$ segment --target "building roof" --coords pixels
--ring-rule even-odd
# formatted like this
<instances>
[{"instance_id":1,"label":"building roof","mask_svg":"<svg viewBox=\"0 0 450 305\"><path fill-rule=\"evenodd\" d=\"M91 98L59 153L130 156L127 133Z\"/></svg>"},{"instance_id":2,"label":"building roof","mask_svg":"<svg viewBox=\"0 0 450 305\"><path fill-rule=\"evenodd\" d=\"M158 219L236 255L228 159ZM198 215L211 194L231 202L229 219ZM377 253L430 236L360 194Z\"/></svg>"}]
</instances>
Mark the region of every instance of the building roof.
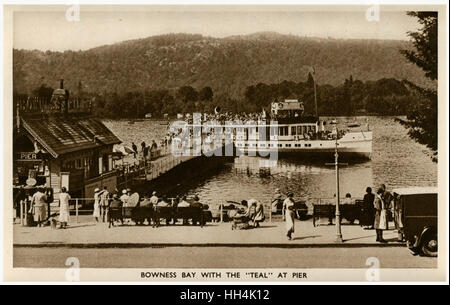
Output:
<instances>
[{"instance_id":1,"label":"building roof","mask_svg":"<svg viewBox=\"0 0 450 305\"><path fill-rule=\"evenodd\" d=\"M425 194L437 194L438 192L436 187L410 187L406 188L398 188L393 190L393 192L399 195L406 195Z\"/></svg>"},{"instance_id":2,"label":"building roof","mask_svg":"<svg viewBox=\"0 0 450 305\"><path fill-rule=\"evenodd\" d=\"M57 117L21 118L23 126L53 157L57 158L58 156L72 152L95 148L106 145L122 143L100 120L90 117L67 117L61 116Z\"/></svg>"}]
</instances>

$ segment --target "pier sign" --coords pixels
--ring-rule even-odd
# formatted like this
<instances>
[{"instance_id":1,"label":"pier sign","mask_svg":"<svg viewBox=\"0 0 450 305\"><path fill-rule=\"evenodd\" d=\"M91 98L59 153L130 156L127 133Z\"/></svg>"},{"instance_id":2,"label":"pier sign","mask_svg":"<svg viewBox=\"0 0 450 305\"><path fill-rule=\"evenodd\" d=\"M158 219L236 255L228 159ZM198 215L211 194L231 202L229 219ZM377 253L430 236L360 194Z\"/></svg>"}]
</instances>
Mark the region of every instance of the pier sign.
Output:
<instances>
[{"instance_id":1,"label":"pier sign","mask_svg":"<svg viewBox=\"0 0 450 305\"><path fill-rule=\"evenodd\" d=\"M16 160L19 161L41 161L37 153L31 152L18 152L20 153L16 153Z\"/></svg>"}]
</instances>

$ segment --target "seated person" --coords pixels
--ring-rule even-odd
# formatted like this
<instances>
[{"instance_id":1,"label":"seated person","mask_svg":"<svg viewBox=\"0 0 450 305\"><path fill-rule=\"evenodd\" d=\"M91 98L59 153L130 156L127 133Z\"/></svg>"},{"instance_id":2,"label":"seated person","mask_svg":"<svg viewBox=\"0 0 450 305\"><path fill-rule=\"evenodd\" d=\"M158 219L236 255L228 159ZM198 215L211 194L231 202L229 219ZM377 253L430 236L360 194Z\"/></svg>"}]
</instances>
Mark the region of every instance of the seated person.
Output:
<instances>
[{"instance_id":1,"label":"seated person","mask_svg":"<svg viewBox=\"0 0 450 305\"><path fill-rule=\"evenodd\" d=\"M190 204L185 200L187 200L186 196L183 196L180 202L178 203L178 207L182 207L180 208L186 207L190 207ZM184 225L188 224L188 220L187 218L183 218L183 225Z\"/></svg>"},{"instance_id":2,"label":"seated person","mask_svg":"<svg viewBox=\"0 0 450 305\"><path fill-rule=\"evenodd\" d=\"M156 207L169 207L171 206L170 203L169 204L166 196L163 196L161 200L156 204ZM159 226L160 224L160 222L159 215L155 215L157 216L154 219L155 222L156 220L156 226ZM166 218L166 224L169 224L170 220L170 218ZM159 213L154 213L157 214Z\"/></svg>"},{"instance_id":3,"label":"seated person","mask_svg":"<svg viewBox=\"0 0 450 305\"><path fill-rule=\"evenodd\" d=\"M192 202L190 206L202 209L203 205L198 201L200 200L198 196L196 195L194 198L194 202ZM197 223L201 224L203 222L202 215L201 213L200 217L193 217L192 222L193 225L197 225Z\"/></svg>"},{"instance_id":4,"label":"seated person","mask_svg":"<svg viewBox=\"0 0 450 305\"><path fill-rule=\"evenodd\" d=\"M169 204L166 196L163 196L161 200L156 204L156 206L161 207L166 207L171 205Z\"/></svg>"},{"instance_id":5,"label":"seated person","mask_svg":"<svg viewBox=\"0 0 450 305\"><path fill-rule=\"evenodd\" d=\"M151 210L153 206L152 202L151 202L149 197L146 195L144 195L143 199L137 204L138 209L142 209L143 210L139 213L142 213L143 216L147 216L149 217L144 217L144 219L141 220L144 221L145 219L146 218L148 222L149 226L151 223Z\"/></svg>"},{"instance_id":6,"label":"seated person","mask_svg":"<svg viewBox=\"0 0 450 305\"><path fill-rule=\"evenodd\" d=\"M124 207L127 207L128 206L128 202L129 196L127 193L127 191L125 188L122 192L122 197L121 195L120 199L122 202Z\"/></svg>"},{"instance_id":7,"label":"seated person","mask_svg":"<svg viewBox=\"0 0 450 305\"><path fill-rule=\"evenodd\" d=\"M144 195L144 196L140 202L138 206L143 207L152 207L153 205L150 199L147 195Z\"/></svg>"},{"instance_id":8,"label":"seated person","mask_svg":"<svg viewBox=\"0 0 450 305\"><path fill-rule=\"evenodd\" d=\"M189 202L185 201L188 199L186 198L188 197L184 196L180 199L182 200L178 203L178 207L188 207L190 206Z\"/></svg>"},{"instance_id":9,"label":"seated person","mask_svg":"<svg viewBox=\"0 0 450 305\"><path fill-rule=\"evenodd\" d=\"M123 220L121 210L123 206L123 204L121 200L119 198L117 194L116 193L113 197L113 199L109 207L109 210L107 214L109 226L110 228L111 224L114 226L114 220L116 220L115 217L120 217L120 220L123 225ZM116 212L112 213L112 211L113 210Z\"/></svg>"},{"instance_id":10,"label":"seated person","mask_svg":"<svg viewBox=\"0 0 450 305\"><path fill-rule=\"evenodd\" d=\"M200 209L203 205L198 201L200 200L198 196L197 195L194 197L194 201L189 205L192 207L200 207Z\"/></svg>"},{"instance_id":11,"label":"seated person","mask_svg":"<svg viewBox=\"0 0 450 305\"><path fill-rule=\"evenodd\" d=\"M159 200L159 198L157 196L157 192L155 191L152 192L152 198L151 196L150 200L153 206L156 206Z\"/></svg>"}]
</instances>

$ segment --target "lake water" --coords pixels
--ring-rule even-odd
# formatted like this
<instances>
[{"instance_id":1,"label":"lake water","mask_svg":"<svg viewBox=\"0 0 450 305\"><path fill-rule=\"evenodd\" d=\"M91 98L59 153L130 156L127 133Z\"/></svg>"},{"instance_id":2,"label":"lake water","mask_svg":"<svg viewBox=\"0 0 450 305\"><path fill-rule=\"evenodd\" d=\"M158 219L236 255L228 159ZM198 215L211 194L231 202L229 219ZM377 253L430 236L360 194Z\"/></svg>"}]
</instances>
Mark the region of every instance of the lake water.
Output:
<instances>
[{"instance_id":1,"label":"lake water","mask_svg":"<svg viewBox=\"0 0 450 305\"><path fill-rule=\"evenodd\" d=\"M265 169L260 167L260 157L244 157L234 158L234 162L226 163L223 168L210 176L194 183L192 187L187 191L187 195L198 194L202 201L212 205L219 204L225 200L240 201L244 199L255 198L265 203L269 202L276 188L280 188L283 193L292 191L297 198L309 201L315 198L332 198L335 192L335 175L334 166L325 165L326 161L313 163L309 161L280 159L275 167ZM373 149L372 160L360 163L343 166L340 171L340 192L342 197L348 192L354 197L362 197L367 186L375 186L381 183L385 183L389 189L408 186L437 186L437 164L432 161L429 155L429 151L426 147L415 142L407 136L407 130L391 117L368 117L369 127L373 130ZM167 126L151 121L135 121L132 125L127 119L118 121L105 121L105 123L126 145L130 145L132 141L139 147L143 140L148 144L154 139L158 142L164 134ZM340 123L354 118L339 118ZM358 122L365 123L366 118L357 118Z\"/></svg>"}]
</instances>

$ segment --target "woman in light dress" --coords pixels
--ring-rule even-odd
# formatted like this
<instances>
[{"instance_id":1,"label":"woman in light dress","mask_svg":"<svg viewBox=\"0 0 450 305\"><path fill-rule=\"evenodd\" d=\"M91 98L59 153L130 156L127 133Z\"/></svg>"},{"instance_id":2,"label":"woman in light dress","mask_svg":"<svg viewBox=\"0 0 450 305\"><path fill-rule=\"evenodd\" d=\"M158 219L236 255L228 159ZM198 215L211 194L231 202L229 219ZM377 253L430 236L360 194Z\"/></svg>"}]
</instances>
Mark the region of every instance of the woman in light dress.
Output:
<instances>
[{"instance_id":1,"label":"woman in light dress","mask_svg":"<svg viewBox=\"0 0 450 305\"><path fill-rule=\"evenodd\" d=\"M99 222L100 214L100 190L99 188L95 188L94 193L94 209L93 216L96 222Z\"/></svg>"},{"instance_id":2,"label":"woman in light dress","mask_svg":"<svg viewBox=\"0 0 450 305\"><path fill-rule=\"evenodd\" d=\"M60 195L60 200L59 221L61 224L61 228L65 229L66 228L69 221L70 214L69 209L69 201L71 198L69 194L67 193L67 189L64 187L62 187Z\"/></svg>"},{"instance_id":3,"label":"woman in light dress","mask_svg":"<svg viewBox=\"0 0 450 305\"><path fill-rule=\"evenodd\" d=\"M295 220L294 205L295 203L293 199L293 193L288 193L288 197L284 200L283 205L283 217L285 221L287 234L286 234L289 240L292 240L292 235L294 232L294 218Z\"/></svg>"}]
</instances>

